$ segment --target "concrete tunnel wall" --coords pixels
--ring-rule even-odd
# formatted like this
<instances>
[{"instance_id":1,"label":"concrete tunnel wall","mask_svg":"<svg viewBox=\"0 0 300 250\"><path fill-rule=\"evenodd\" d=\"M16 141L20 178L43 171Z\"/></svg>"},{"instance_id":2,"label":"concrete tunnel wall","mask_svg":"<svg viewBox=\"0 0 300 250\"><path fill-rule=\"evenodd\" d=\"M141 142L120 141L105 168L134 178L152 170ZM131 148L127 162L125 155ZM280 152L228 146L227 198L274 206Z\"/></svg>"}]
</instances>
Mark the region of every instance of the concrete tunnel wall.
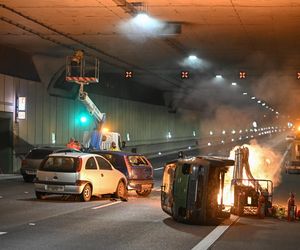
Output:
<instances>
[{"instance_id":1,"label":"concrete tunnel wall","mask_svg":"<svg viewBox=\"0 0 300 250\"><path fill-rule=\"evenodd\" d=\"M78 100L74 100L50 96L47 91L47 84L22 79L15 77L0 74L0 111L11 112L13 115L13 132L14 136L13 151L13 168L8 172L17 172L20 166L20 160L19 156L25 153L31 146L50 145L65 145L68 141L70 137L74 137L82 142L85 131L91 131L94 125L90 116L90 122L85 125L79 124L79 117L81 113L86 113L85 107ZM149 153L161 150L170 150L195 145L196 139L199 135L199 121L193 121L185 119L185 115L168 113L167 107L137 102L115 98L97 95L89 95L102 112L107 113L107 121L105 125L112 131L118 131L129 148L136 147L138 152L143 153ZM16 121L15 117L16 107L16 96L25 96L27 101L26 106L26 119L22 120ZM52 133L55 133L55 143L52 142ZM172 138L167 138L168 132L171 132ZM129 133L130 141L127 141L127 133ZM194 130L196 133L196 137L192 136Z\"/></svg>"}]
</instances>

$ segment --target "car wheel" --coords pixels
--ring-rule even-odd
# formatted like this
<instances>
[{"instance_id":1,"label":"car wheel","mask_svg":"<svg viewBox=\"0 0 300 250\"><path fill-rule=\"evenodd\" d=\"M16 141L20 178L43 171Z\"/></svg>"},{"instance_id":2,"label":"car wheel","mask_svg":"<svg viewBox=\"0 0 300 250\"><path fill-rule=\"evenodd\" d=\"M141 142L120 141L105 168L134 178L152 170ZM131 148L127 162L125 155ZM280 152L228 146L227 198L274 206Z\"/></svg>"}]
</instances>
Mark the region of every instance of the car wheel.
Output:
<instances>
[{"instance_id":1,"label":"car wheel","mask_svg":"<svg viewBox=\"0 0 300 250\"><path fill-rule=\"evenodd\" d=\"M127 201L128 192L126 187L123 181L119 181L115 194L115 197L118 198L119 198L124 201Z\"/></svg>"},{"instance_id":2,"label":"car wheel","mask_svg":"<svg viewBox=\"0 0 300 250\"><path fill-rule=\"evenodd\" d=\"M152 189L144 189L146 190L142 190L140 191L136 190L136 193L140 196L146 197L147 196L151 193Z\"/></svg>"},{"instance_id":3,"label":"car wheel","mask_svg":"<svg viewBox=\"0 0 300 250\"><path fill-rule=\"evenodd\" d=\"M81 194L81 201L87 202L88 200L89 202L92 196L92 189L90 185L88 184L86 185L85 185Z\"/></svg>"},{"instance_id":4,"label":"car wheel","mask_svg":"<svg viewBox=\"0 0 300 250\"><path fill-rule=\"evenodd\" d=\"M36 194L36 198L39 200L41 200L45 198L45 193L37 191L34 193Z\"/></svg>"},{"instance_id":5,"label":"car wheel","mask_svg":"<svg viewBox=\"0 0 300 250\"><path fill-rule=\"evenodd\" d=\"M25 182L33 182L33 181L35 177L33 176L27 175L23 175L23 178Z\"/></svg>"}]
</instances>

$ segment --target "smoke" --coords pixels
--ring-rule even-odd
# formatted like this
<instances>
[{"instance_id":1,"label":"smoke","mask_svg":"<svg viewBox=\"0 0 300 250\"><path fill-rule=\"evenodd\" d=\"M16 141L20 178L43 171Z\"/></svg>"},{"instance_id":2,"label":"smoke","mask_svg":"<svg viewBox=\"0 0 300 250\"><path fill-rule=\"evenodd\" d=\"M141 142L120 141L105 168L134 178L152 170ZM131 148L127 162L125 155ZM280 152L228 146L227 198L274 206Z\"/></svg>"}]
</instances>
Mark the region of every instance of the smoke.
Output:
<instances>
[{"instance_id":1,"label":"smoke","mask_svg":"<svg viewBox=\"0 0 300 250\"><path fill-rule=\"evenodd\" d=\"M138 14L138 15L128 21L124 21L119 24L118 27L119 32L125 36L130 40L137 42L144 42L149 38L155 38L160 37L166 35L171 35L176 33L176 26L153 18L145 14Z\"/></svg>"},{"instance_id":2,"label":"smoke","mask_svg":"<svg viewBox=\"0 0 300 250\"><path fill-rule=\"evenodd\" d=\"M211 111L214 115L213 117L203 120L200 125L201 127L201 132L204 133L211 130L220 132L224 130L228 133L233 130L251 128L255 114L254 110L250 108L245 108L242 110L237 107L229 106L225 105L221 105L212 110L214 106L210 106Z\"/></svg>"},{"instance_id":3,"label":"smoke","mask_svg":"<svg viewBox=\"0 0 300 250\"><path fill-rule=\"evenodd\" d=\"M249 144L242 145L249 148L249 160L250 170L252 174L255 179L260 179L271 180L275 187L279 185L281 180L281 166L280 164L282 157L280 153L273 150L270 147L259 145L256 140L251 140ZM231 150L229 159L235 159L235 150L238 148L236 147ZM232 175L229 177L232 178Z\"/></svg>"},{"instance_id":4,"label":"smoke","mask_svg":"<svg viewBox=\"0 0 300 250\"><path fill-rule=\"evenodd\" d=\"M256 96L272 104L272 105L280 114L284 114L292 116L297 117L299 113L300 98L299 97L299 81L297 78L296 72L283 70L285 71L281 71L271 72L267 73L256 82L253 85L253 91Z\"/></svg>"}]
</instances>

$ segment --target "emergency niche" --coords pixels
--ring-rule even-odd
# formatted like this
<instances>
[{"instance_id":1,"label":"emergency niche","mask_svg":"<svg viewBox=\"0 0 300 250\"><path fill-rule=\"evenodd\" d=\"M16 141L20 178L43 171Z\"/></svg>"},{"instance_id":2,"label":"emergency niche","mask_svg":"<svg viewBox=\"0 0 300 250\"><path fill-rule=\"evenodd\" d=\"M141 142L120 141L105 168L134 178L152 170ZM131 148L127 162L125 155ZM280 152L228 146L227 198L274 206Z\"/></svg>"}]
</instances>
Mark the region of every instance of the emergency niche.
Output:
<instances>
[{"instance_id":1,"label":"emergency niche","mask_svg":"<svg viewBox=\"0 0 300 250\"><path fill-rule=\"evenodd\" d=\"M223 194L224 178L229 166L234 165L234 161L230 160L211 157L206 157L198 156L198 157L179 159L170 162L165 165L161 190L161 206L163 210L177 221L192 224L215 224L225 217L229 217L231 213L223 211L222 196L220 204L218 202L218 195L221 189L221 197Z\"/></svg>"}]
</instances>

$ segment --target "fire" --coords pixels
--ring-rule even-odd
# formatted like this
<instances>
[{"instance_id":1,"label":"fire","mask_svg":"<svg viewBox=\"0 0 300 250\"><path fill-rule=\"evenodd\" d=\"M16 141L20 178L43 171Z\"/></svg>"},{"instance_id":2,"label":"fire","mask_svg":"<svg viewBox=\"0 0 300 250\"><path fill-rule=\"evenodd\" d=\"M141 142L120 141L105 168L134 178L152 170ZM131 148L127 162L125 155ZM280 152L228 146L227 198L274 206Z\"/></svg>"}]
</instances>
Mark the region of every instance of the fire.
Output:
<instances>
[{"instance_id":1,"label":"fire","mask_svg":"<svg viewBox=\"0 0 300 250\"><path fill-rule=\"evenodd\" d=\"M278 152L275 152L270 148L259 145L256 140L250 141L250 145L246 144L242 145L249 148L249 160L250 170L252 174L255 179L270 179L273 183L274 187L279 185L281 178L280 174L281 170L280 162L282 157ZM233 172L234 166L232 166L226 174L225 179L223 197L223 205L232 205L234 200L233 199L233 191L231 188L231 181L233 176ZM231 150L229 158L234 160L235 156L235 150L239 147L237 146ZM247 176L243 172L243 178L247 179ZM218 198L219 204L221 195L219 192Z\"/></svg>"}]
</instances>

